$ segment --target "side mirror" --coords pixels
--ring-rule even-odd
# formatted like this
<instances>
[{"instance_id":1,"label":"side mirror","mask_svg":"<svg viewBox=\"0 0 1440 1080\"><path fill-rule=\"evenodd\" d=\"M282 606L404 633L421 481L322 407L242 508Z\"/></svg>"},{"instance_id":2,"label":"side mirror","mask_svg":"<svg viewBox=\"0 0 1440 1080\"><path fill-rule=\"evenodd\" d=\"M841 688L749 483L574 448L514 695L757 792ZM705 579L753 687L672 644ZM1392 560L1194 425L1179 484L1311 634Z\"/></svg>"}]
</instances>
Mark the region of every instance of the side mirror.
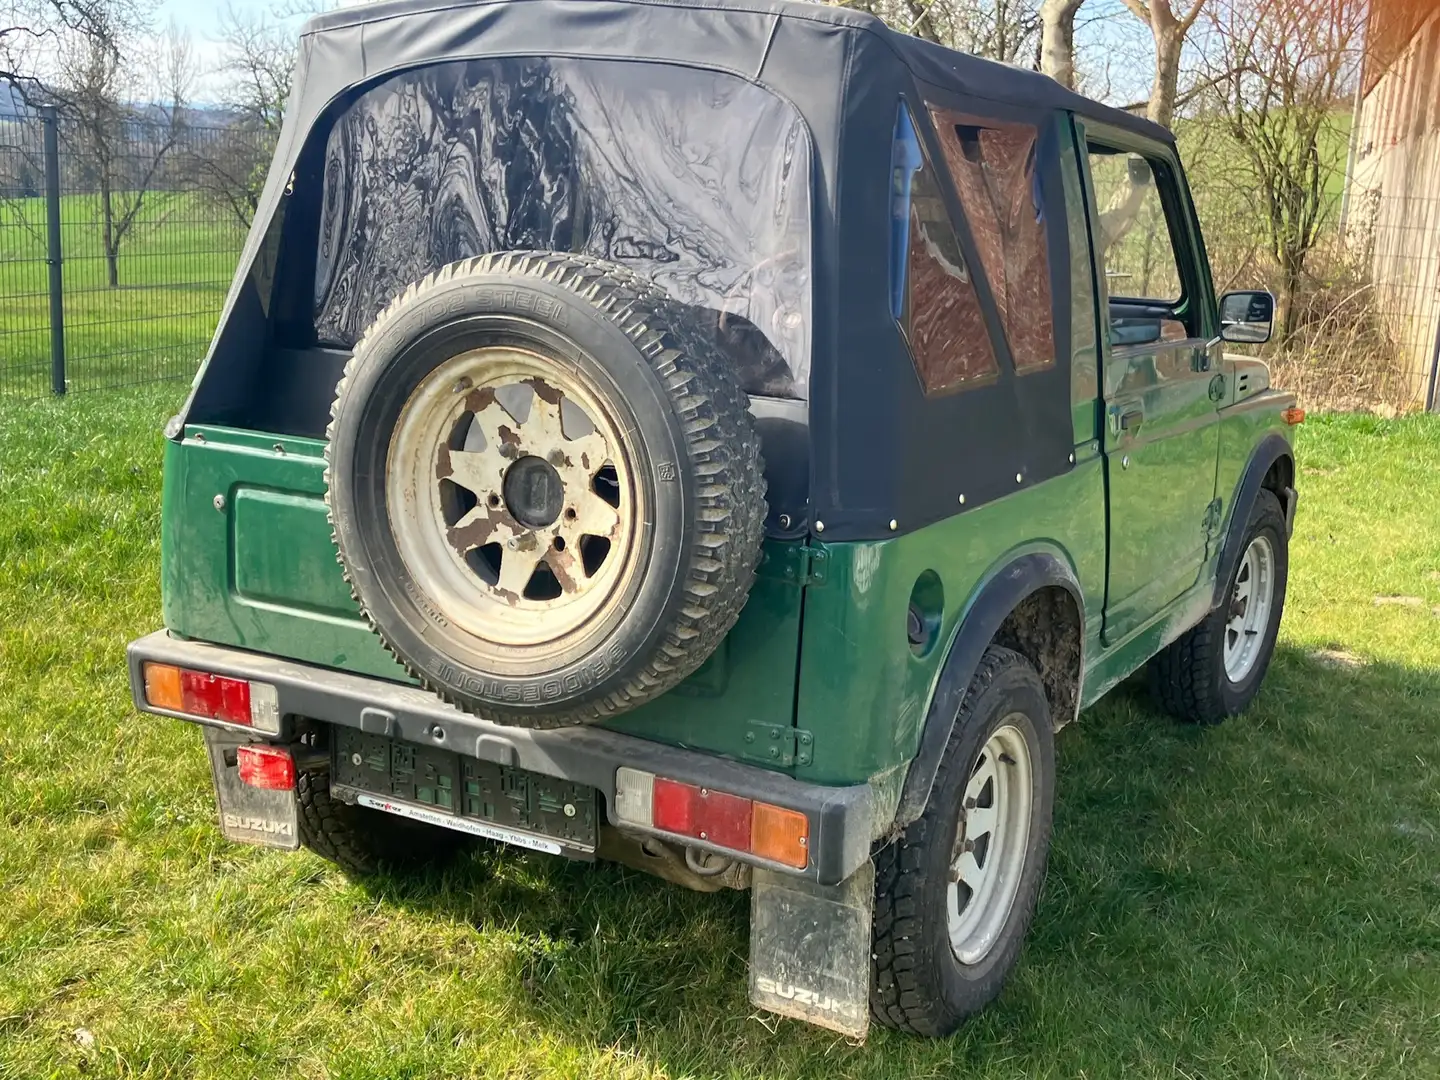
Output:
<instances>
[{"instance_id":1,"label":"side mirror","mask_svg":"<svg viewBox=\"0 0 1440 1080\"><path fill-rule=\"evenodd\" d=\"M1271 293L1264 291L1227 292L1220 301L1221 340L1241 344L1264 344L1272 338L1275 309L1275 299Z\"/></svg>"}]
</instances>

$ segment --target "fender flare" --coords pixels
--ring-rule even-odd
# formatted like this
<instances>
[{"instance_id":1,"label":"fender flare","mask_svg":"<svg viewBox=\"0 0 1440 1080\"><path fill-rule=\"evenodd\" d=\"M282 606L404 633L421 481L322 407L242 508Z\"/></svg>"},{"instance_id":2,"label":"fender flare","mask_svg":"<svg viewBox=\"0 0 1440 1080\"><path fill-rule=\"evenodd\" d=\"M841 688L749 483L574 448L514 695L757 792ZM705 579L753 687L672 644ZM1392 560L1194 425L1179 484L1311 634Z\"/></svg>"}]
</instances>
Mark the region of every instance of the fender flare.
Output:
<instances>
[{"instance_id":1,"label":"fender flare","mask_svg":"<svg viewBox=\"0 0 1440 1080\"><path fill-rule=\"evenodd\" d=\"M1058 585L1071 595L1080 614L1083 643L1084 606L1083 593L1072 568L1052 551L1041 551L1018 556L989 578L977 591L954 634L931 697L916 754L909 764L896 813L895 827L903 827L918 819L923 812L964 698L986 650L1009 615L1029 596L1043 588Z\"/></svg>"},{"instance_id":2,"label":"fender flare","mask_svg":"<svg viewBox=\"0 0 1440 1080\"><path fill-rule=\"evenodd\" d=\"M1292 485L1295 465L1293 448L1289 441L1272 431L1260 441L1252 452L1231 504L1231 512L1217 568L1211 611L1222 603L1241 554L1245 531L1255 502L1265 477L1277 460L1285 459L1290 463ZM1293 487L1288 487L1281 495L1288 528L1293 526L1293 514L1296 498Z\"/></svg>"}]
</instances>

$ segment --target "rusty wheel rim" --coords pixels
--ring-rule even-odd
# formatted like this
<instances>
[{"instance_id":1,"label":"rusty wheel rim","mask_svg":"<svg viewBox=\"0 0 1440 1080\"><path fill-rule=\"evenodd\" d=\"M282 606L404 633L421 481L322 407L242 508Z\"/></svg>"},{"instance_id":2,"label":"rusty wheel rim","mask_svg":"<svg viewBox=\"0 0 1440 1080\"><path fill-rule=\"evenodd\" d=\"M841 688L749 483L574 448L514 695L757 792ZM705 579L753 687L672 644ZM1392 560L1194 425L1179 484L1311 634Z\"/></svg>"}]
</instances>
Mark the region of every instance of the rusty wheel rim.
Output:
<instances>
[{"instance_id":1,"label":"rusty wheel rim","mask_svg":"<svg viewBox=\"0 0 1440 1080\"><path fill-rule=\"evenodd\" d=\"M423 380L402 408L389 446L386 488L391 530L411 579L448 624L459 627L504 659L517 659L515 649L564 648L600 622L626 594L635 572L639 523L647 519L633 477L634 446L595 385L568 363L519 348L489 347L460 354L442 363Z\"/></svg>"}]
</instances>

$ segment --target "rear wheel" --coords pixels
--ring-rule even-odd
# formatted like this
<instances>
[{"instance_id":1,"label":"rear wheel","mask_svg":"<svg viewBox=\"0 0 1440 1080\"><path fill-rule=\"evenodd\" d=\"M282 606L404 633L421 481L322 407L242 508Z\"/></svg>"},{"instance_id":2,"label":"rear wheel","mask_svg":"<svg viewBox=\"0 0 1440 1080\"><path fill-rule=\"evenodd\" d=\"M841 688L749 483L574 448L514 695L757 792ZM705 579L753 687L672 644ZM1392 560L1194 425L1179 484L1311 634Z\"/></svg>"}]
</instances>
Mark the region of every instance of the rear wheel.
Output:
<instances>
[{"instance_id":1,"label":"rear wheel","mask_svg":"<svg viewBox=\"0 0 1440 1080\"><path fill-rule=\"evenodd\" d=\"M996 997L1018 958L1044 876L1050 838L1054 783L1053 735L1048 705L1037 672L1021 655L994 645L986 653L966 695L923 815L877 855L871 997L871 1014L879 1024L928 1036L945 1036Z\"/></svg>"},{"instance_id":2,"label":"rear wheel","mask_svg":"<svg viewBox=\"0 0 1440 1080\"><path fill-rule=\"evenodd\" d=\"M371 876L385 869L403 870L445 862L463 847L468 838L454 831L413 822L386 813L345 803L331 797L328 770L308 770L298 773L296 789L300 843L355 876Z\"/></svg>"},{"instance_id":3,"label":"rear wheel","mask_svg":"<svg viewBox=\"0 0 1440 1080\"><path fill-rule=\"evenodd\" d=\"M1201 724L1216 724L1245 710L1258 692L1272 658L1283 612L1288 577L1288 540L1284 514L1276 495L1262 488L1251 511L1241 553L1222 604L1197 625L1151 660L1147 675L1152 694L1163 708L1180 719Z\"/></svg>"}]
</instances>

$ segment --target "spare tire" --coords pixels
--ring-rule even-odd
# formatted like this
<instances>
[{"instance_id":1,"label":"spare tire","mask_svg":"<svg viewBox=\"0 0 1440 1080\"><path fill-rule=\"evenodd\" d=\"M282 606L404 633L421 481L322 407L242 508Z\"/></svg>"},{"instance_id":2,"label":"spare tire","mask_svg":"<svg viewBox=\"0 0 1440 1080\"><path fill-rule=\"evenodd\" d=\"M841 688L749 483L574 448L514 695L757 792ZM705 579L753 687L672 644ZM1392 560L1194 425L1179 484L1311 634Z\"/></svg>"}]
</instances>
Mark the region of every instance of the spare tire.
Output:
<instances>
[{"instance_id":1,"label":"spare tire","mask_svg":"<svg viewBox=\"0 0 1440 1080\"><path fill-rule=\"evenodd\" d=\"M326 498L340 560L364 618L412 675L449 702L486 718L529 728L593 722L639 706L683 680L711 654L739 616L759 558L766 506L759 443L740 384L698 311L670 301L653 283L619 266L575 254L501 253L449 265L410 287L377 318L358 343L337 388L327 449Z\"/></svg>"}]
</instances>

